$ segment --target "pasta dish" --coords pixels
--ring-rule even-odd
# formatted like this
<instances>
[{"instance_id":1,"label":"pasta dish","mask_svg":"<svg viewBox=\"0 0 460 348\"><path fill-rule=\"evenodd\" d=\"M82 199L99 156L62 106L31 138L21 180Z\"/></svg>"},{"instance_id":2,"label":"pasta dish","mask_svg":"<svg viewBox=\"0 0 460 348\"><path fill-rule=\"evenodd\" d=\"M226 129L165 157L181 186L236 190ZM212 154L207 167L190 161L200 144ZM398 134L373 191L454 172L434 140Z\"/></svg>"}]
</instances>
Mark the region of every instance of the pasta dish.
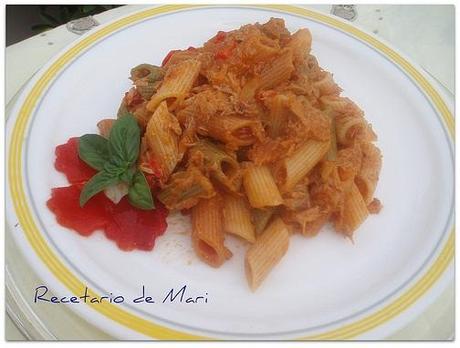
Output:
<instances>
[{"instance_id":1,"label":"pasta dish","mask_svg":"<svg viewBox=\"0 0 460 348\"><path fill-rule=\"evenodd\" d=\"M314 236L329 222L338 233L350 238L367 217L380 211L382 204L374 197L383 158L375 143L377 137L360 108L351 100L341 95L342 90L334 81L332 74L322 69L311 52L312 37L309 29L301 29L292 34L286 28L283 19L272 18L267 23L246 25L237 30L218 33L201 47L170 51L160 66L141 64L131 70L132 87L122 99L117 118L101 120L97 125L101 134L80 136L78 151L79 157L92 172L76 184L73 212L80 211L92 217L95 205L111 205L103 212L104 216L86 234L100 228L123 249L142 249L139 238L147 238L149 231L139 236L132 232L122 232L127 220L121 220L120 206L144 214L155 214L155 221L166 219L167 211L175 211L190 215L192 226L190 233L193 248L200 259L213 267L219 267L233 256L225 243L226 234L232 234L246 242L245 271L249 287L255 291L288 250L290 236L295 233L308 237ZM58 190L54 189L48 205L58 217L63 213L56 199ZM152 232L146 250L153 248L154 238L167 228L165 223L161 232ZM61 224L80 231L69 218L58 220ZM144 232L151 228L150 217L142 215Z\"/></svg>"}]
</instances>

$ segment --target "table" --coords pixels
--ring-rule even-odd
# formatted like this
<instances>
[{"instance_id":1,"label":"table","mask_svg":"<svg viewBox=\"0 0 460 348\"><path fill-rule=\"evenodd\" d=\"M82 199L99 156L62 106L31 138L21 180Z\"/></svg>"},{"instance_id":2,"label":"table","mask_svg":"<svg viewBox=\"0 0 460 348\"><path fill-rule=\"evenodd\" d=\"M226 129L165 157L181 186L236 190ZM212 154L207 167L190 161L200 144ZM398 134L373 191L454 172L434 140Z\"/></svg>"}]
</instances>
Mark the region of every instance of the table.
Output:
<instances>
[{"instance_id":1,"label":"table","mask_svg":"<svg viewBox=\"0 0 460 348\"><path fill-rule=\"evenodd\" d=\"M420 65L435 79L446 96L452 99L448 101L453 103L454 80L454 31L455 11L453 5L424 6L420 5L358 5L354 8L358 13L353 23L369 32L372 32L402 51ZM80 36L61 26L17 43L6 48L6 104L13 104L15 97L28 80L53 56ZM454 339L454 286L453 281L438 299L416 320L388 338L392 340L405 340L415 338L422 340L434 340ZM130 5L121 7L96 15L95 19L101 24L146 7L146 5ZM6 318L5 335L8 340L27 340L26 336L15 324L19 319L12 320L8 314ZM81 329L76 331L76 336L67 336L66 339L111 339L100 331L82 336L86 329L93 330L80 323ZM306 7L330 14L331 5L311 5ZM6 250L11 251L6 240Z\"/></svg>"}]
</instances>

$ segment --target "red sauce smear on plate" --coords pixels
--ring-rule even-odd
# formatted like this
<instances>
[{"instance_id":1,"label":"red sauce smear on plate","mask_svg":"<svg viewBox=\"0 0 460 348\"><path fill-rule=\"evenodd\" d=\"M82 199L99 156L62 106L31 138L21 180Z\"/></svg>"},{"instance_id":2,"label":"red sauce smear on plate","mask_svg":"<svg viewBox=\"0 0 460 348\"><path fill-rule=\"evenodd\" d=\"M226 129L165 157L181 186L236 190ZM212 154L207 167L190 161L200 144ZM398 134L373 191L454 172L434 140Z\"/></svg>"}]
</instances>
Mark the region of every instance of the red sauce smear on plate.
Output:
<instances>
[{"instance_id":1,"label":"red sauce smear on plate","mask_svg":"<svg viewBox=\"0 0 460 348\"><path fill-rule=\"evenodd\" d=\"M55 167L59 171L64 173L72 185L67 187L52 188L51 198L47 202L47 206L56 216L57 222L61 225L76 231L81 235L90 236L94 231L102 229L108 239L115 241L119 248L126 251L137 249L142 250L153 250L156 238L164 233L167 227L166 217L169 211L159 202L155 200L155 210L144 210L133 207L128 201L126 196L116 205L101 192L89 200L82 208L79 204L79 196L85 182L91 178L96 172L78 157L78 138L72 138L65 144L57 146Z\"/></svg>"}]
</instances>

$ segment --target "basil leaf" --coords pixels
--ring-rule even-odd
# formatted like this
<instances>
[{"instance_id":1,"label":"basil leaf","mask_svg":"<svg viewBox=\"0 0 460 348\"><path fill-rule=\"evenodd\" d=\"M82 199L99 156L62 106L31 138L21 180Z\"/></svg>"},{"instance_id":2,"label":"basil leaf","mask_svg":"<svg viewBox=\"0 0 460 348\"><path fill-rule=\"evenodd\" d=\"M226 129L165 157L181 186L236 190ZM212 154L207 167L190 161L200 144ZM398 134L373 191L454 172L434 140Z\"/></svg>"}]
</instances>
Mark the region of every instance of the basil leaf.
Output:
<instances>
[{"instance_id":1,"label":"basil leaf","mask_svg":"<svg viewBox=\"0 0 460 348\"><path fill-rule=\"evenodd\" d=\"M102 191L107 187L118 183L119 181L118 177L110 173L104 172L106 171L101 171L92 177L85 185L80 195L80 206L83 207L89 199L98 193Z\"/></svg>"},{"instance_id":2,"label":"basil leaf","mask_svg":"<svg viewBox=\"0 0 460 348\"><path fill-rule=\"evenodd\" d=\"M118 167L126 169L127 168L131 165L126 161L118 157L111 157L110 159L110 163Z\"/></svg>"},{"instance_id":3,"label":"basil leaf","mask_svg":"<svg viewBox=\"0 0 460 348\"><path fill-rule=\"evenodd\" d=\"M111 162L106 162L103 167L103 171L104 171L109 174L119 177L120 176L126 171L126 164L115 164Z\"/></svg>"},{"instance_id":4,"label":"basil leaf","mask_svg":"<svg viewBox=\"0 0 460 348\"><path fill-rule=\"evenodd\" d=\"M116 120L113 125L109 137L109 152L111 157L116 157L122 161L127 162L128 166L132 165L137 159L139 154L140 140L140 129L135 118L131 114L127 114Z\"/></svg>"},{"instance_id":5,"label":"basil leaf","mask_svg":"<svg viewBox=\"0 0 460 348\"><path fill-rule=\"evenodd\" d=\"M137 170L138 169L134 166L133 166L124 171L120 176L120 180L128 184L130 184L132 183Z\"/></svg>"},{"instance_id":6,"label":"basil leaf","mask_svg":"<svg viewBox=\"0 0 460 348\"><path fill-rule=\"evenodd\" d=\"M95 134L87 134L79 137L79 146L78 150L79 156L83 161L93 168L97 170L101 170L106 162L109 160L109 156L108 141L103 137L99 135Z\"/></svg>"},{"instance_id":7,"label":"basil leaf","mask_svg":"<svg viewBox=\"0 0 460 348\"><path fill-rule=\"evenodd\" d=\"M144 175L141 171L137 171L134 175L132 184L129 188L128 193L128 197L130 204L138 208L146 210L152 209L155 207L154 204L150 188Z\"/></svg>"}]
</instances>

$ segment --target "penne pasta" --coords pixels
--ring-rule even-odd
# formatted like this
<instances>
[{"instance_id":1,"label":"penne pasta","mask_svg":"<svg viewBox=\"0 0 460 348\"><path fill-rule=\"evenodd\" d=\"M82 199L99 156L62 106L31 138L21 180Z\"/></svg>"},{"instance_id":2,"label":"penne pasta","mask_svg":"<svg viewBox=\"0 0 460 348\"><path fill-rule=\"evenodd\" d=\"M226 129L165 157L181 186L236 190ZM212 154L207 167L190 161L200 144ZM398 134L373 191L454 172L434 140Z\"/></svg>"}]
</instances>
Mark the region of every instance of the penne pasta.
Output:
<instances>
[{"instance_id":1,"label":"penne pasta","mask_svg":"<svg viewBox=\"0 0 460 348\"><path fill-rule=\"evenodd\" d=\"M255 232L256 236L259 236L264 230L268 224L270 220L275 213L276 209L276 207L266 207L268 208L258 209L252 209L252 220L255 228Z\"/></svg>"},{"instance_id":2,"label":"penne pasta","mask_svg":"<svg viewBox=\"0 0 460 348\"><path fill-rule=\"evenodd\" d=\"M363 113L356 104L352 102L349 98L342 97L335 95L324 95L319 98L321 104L323 109L327 109L328 108L337 113L346 113L355 115L359 116Z\"/></svg>"},{"instance_id":3,"label":"penne pasta","mask_svg":"<svg viewBox=\"0 0 460 348\"><path fill-rule=\"evenodd\" d=\"M269 58L277 54L280 50L279 43L275 40L268 38L264 35L255 35L250 37L250 39L246 41L241 45L241 49L243 53L245 59L254 62L258 62Z\"/></svg>"},{"instance_id":4,"label":"penne pasta","mask_svg":"<svg viewBox=\"0 0 460 348\"><path fill-rule=\"evenodd\" d=\"M286 49L279 57L274 60L269 68L261 73L260 78L259 89L264 89L273 87L289 79L294 70L292 50Z\"/></svg>"},{"instance_id":5,"label":"penne pasta","mask_svg":"<svg viewBox=\"0 0 460 348\"><path fill-rule=\"evenodd\" d=\"M152 114L146 107L147 102L144 102L141 104L132 111L132 113L136 119L139 125L142 129L145 129L152 115Z\"/></svg>"},{"instance_id":6,"label":"penne pasta","mask_svg":"<svg viewBox=\"0 0 460 348\"><path fill-rule=\"evenodd\" d=\"M301 29L292 35L291 39L286 46L292 48L294 59L299 62L303 61L310 52L312 39L310 31L307 29Z\"/></svg>"},{"instance_id":7,"label":"penne pasta","mask_svg":"<svg viewBox=\"0 0 460 348\"><path fill-rule=\"evenodd\" d=\"M270 137L275 138L281 135L282 130L288 119L288 113L286 109L286 104L288 100L287 96L279 94L273 97L270 101L269 110L270 108L266 122L267 124L267 130Z\"/></svg>"},{"instance_id":8,"label":"penne pasta","mask_svg":"<svg viewBox=\"0 0 460 348\"><path fill-rule=\"evenodd\" d=\"M224 228L225 232L233 234L251 243L255 242L255 229L251 219L250 209L244 197L230 195L228 194L224 196L224 207L223 211L224 221Z\"/></svg>"},{"instance_id":9,"label":"penne pasta","mask_svg":"<svg viewBox=\"0 0 460 348\"><path fill-rule=\"evenodd\" d=\"M363 154L361 165L358 173L355 179L355 182L364 199L365 203L368 205L372 202L374 193L377 185L382 164L381 152L376 146L371 143L363 143L361 147Z\"/></svg>"},{"instance_id":10,"label":"penne pasta","mask_svg":"<svg viewBox=\"0 0 460 348\"><path fill-rule=\"evenodd\" d=\"M352 183L349 190L345 193L343 208L336 219L334 223L335 229L340 232L347 236L351 237L354 231L362 224L369 214L366 204L359 190L356 185Z\"/></svg>"},{"instance_id":11,"label":"penne pasta","mask_svg":"<svg viewBox=\"0 0 460 348\"><path fill-rule=\"evenodd\" d=\"M309 140L304 144L291 156L285 160L276 169L277 175L282 182L282 192L290 191L299 181L303 179L306 174L310 172L313 168L327 153L330 146L330 142L325 142L313 140Z\"/></svg>"},{"instance_id":12,"label":"penne pasta","mask_svg":"<svg viewBox=\"0 0 460 348\"><path fill-rule=\"evenodd\" d=\"M248 100L254 97L256 91L273 87L289 79L294 70L292 50L290 49L285 49L280 56L275 59L268 68L261 73L250 80L244 85L240 95L240 98L244 101Z\"/></svg>"},{"instance_id":13,"label":"penne pasta","mask_svg":"<svg viewBox=\"0 0 460 348\"><path fill-rule=\"evenodd\" d=\"M280 193L269 168L265 165L260 166L250 165L245 171L243 175L243 183L250 205L255 208L262 208L270 206L276 206L282 204L282 198Z\"/></svg>"},{"instance_id":14,"label":"penne pasta","mask_svg":"<svg viewBox=\"0 0 460 348\"><path fill-rule=\"evenodd\" d=\"M256 141L262 139L264 131L261 123L259 120L247 119L236 116L230 115L228 116L211 118L206 121L206 124L198 123L198 133L202 135L209 136L230 145L230 147L237 147L251 145Z\"/></svg>"},{"instance_id":15,"label":"penne pasta","mask_svg":"<svg viewBox=\"0 0 460 348\"><path fill-rule=\"evenodd\" d=\"M240 98L241 100L246 102L254 98L255 95L261 84L259 75L258 76L251 79L245 84L241 90L240 94Z\"/></svg>"},{"instance_id":16,"label":"penne pasta","mask_svg":"<svg viewBox=\"0 0 460 348\"><path fill-rule=\"evenodd\" d=\"M168 70L158 90L151 98L147 105L147 109L153 113L157 107L163 100L172 98L177 99L183 99L191 89L193 84L198 76L201 65L200 61L193 59L189 59L179 63L172 69Z\"/></svg>"},{"instance_id":17,"label":"penne pasta","mask_svg":"<svg viewBox=\"0 0 460 348\"><path fill-rule=\"evenodd\" d=\"M335 115L333 111L329 108L323 112L330 118L331 122L330 128L331 130L331 138L330 147L327 154L327 159L330 160L335 160L337 156L337 143L336 126Z\"/></svg>"},{"instance_id":18,"label":"penne pasta","mask_svg":"<svg viewBox=\"0 0 460 348\"><path fill-rule=\"evenodd\" d=\"M325 72L323 77L319 80L314 82L313 84L314 88L316 88L321 96L328 95L338 95L341 91L341 90L335 82L334 82L332 74L328 72Z\"/></svg>"},{"instance_id":19,"label":"penne pasta","mask_svg":"<svg viewBox=\"0 0 460 348\"><path fill-rule=\"evenodd\" d=\"M289 245L289 233L287 227L280 218L276 218L248 250L245 257L245 271L248 283L250 287L253 291L257 289L270 272L279 262L286 252Z\"/></svg>"},{"instance_id":20,"label":"penne pasta","mask_svg":"<svg viewBox=\"0 0 460 348\"><path fill-rule=\"evenodd\" d=\"M222 204L220 196L215 196L210 199L200 200L198 204L192 208L192 244L195 251L201 260L213 267L219 267L228 259L233 255L224 245L224 238L222 212Z\"/></svg>"},{"instance_id":21,"label":"penne pasta","mask_svg":"<svg viewBox=\"0 0 460 348\"><path fill-rule=\"evenodd\" d=\"M176 118L168 110L167 104L164 100L154 112L147 125L145 134L146 142L148 146L148 150L159 166L160 174L160 181L165 183L181 158L179 152L178 143L182 130Z\"/></svg>"},{"instance_id":22,"label":"penne pasta","mask_svg":"<svg viewBox=\"0 0 460 348\"><path fill-rule=\"evenodd\" d=\"M362 117L348 114L341 115L340 114L335 117L336 123L336 135L337 143L341 145L346 146L352 145L356 141L360 141L365 139L367 134L366 132L367 128L367 125Z\"/></svg>"},{"instance_id":23,"label":"penne pasta","mask_svg":"<svg viewBox=\"0 0 460 348\"><path fill-rule=\"evenodd\" d=\"M193 157L198 156L198 152L203 158L205 171L216 181L225 187L228 191L236 192L240 189L241 183L241 179L240 166L236 159L236 155L230 153L217 145L205 140L201 140L194 145L190 150L190 156Z\"/></svg>"}]
</instances>

